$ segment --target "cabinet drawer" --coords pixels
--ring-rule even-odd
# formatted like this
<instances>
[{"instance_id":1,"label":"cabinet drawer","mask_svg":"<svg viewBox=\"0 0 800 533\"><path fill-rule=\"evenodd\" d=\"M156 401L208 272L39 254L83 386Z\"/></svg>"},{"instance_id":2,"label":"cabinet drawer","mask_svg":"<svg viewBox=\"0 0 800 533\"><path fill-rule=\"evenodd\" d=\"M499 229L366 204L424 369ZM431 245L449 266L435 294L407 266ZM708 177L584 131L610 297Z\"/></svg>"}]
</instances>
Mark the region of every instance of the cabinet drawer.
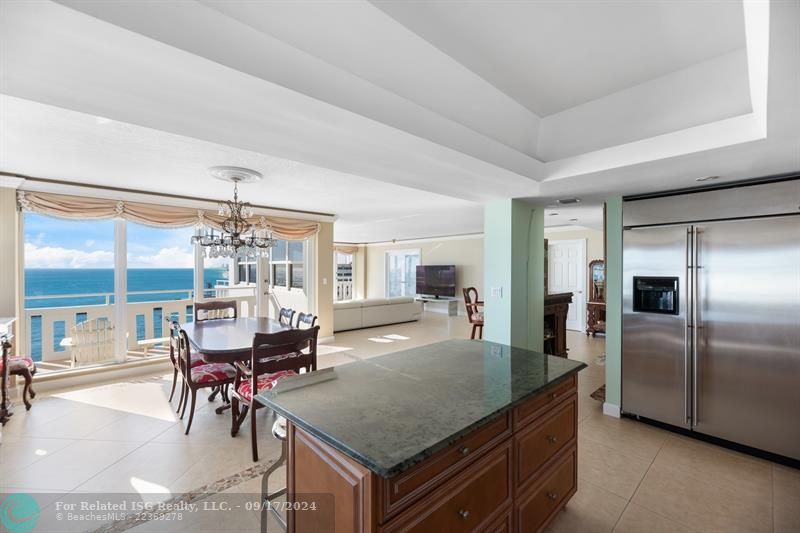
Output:
<instances>
[{"instance_id":1,"label":"cabinet drawer","mask_svg":"<svg viewBox=\"0 0 800 533\"><path fill-rule=\"evenodd\" d=\"M551 407L570 395L576 393L576 375L573 374L563 382L553 385L540 393L540 394L515 408L513 412L513 419L514 429L516 430L529 423L545 412Z\"/></svg>"},{"instance_id":2,"label":"cabinet drawer","mask_svg":"<svg viewBox=\"0 0 800 533\"><path fill-rule=\"evenodd\" d=\"M422 463L405 472L383 482L384 515L389 516L398 512L407 505L435 487L483 452L510 436L510 414L506 413L490 423L465 437Z\"/></svg>"},{"instance_id":3,"label":"cabinet drawer","mask_svg":"<svg viewBox=\"0 0 800 533\"><path fill-rule=\"evenodd\" d=\"M527 533L532 533L540 531L544 528L575 492L577 488L577 452L575 446L567 453L544 476L542 482L537 484L518 499L515 509L516 531L523 531Z\"/></svg>"},{"instance_id":4,"label":"cabinet drawer","mask_svg":"<svg viewBox=\"0 0 800 533\"><path fill-rule=\"evenodd\" d=\"M455 477L437 489L430 495L383 526L381 533L409 532L418 533L427 532L436 533L452 531L465 532L483 530L497 523L499 517L508 513L512 500L511 475L511 451L510 442L506 442L471 465Z\"/></svg>"},{"instance_id":5,"label":"cabinet drawer","mask_svg":"<svg viewBox=\"0 0 800 533\"><path fill-rule=\"evenodd\" d=\"M576 438L577 400L573 397L539 419L514 435L515 465L515 480L517 488L530 482L536 477L542 467L565 447L574 443Z\"/></svg>"}]
</instances>

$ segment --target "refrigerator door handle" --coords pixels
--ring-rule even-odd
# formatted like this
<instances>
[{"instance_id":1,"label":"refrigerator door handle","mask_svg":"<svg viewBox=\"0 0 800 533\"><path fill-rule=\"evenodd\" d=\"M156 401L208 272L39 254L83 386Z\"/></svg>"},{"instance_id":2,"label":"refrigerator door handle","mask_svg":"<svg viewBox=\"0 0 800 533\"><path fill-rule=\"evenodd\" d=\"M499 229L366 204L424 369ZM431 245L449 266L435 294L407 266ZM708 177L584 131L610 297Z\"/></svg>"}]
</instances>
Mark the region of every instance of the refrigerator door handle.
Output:
<instances>
[{"instance_id":1,"label":"refrigerator door handle","mask_svg":"<svg viewBox=\"0 0 800 533\"><path fill-rule=\"evenodd\" d=\"M686 326L684 329L684 399L685 405L684 414L686 423L691 425L692 421L692 389L690 386L690 382L692 370L691 364L692 356L691 334L692 330L691 303L692 299L692 274L693 270L692 261L692 253L693 231L690 226L686 231L685 263L686 269L686 285L685 292L687 299L685 306L686 320Z\"/></svg>"},{"instance_id":2,"label":"refrigerator door handle","mask_svg":"<svg viewBox=\"0 0 800 533\"><path fill-rule=\"evenodd\" d=\"M701 266L699 262L700 231L697 227L693 227L693 242L692 251L693 277L691 285L692 291L691 301L692 309L691 313L692 317L692 341L691 339L692 350L692 426L695 427L699 424L698 407L698 383L699 379L698 372L699 344L698 346L698 331L700 328L700 321L698 300L699 298L699 282Z\"/></svg>"}]
</instances>

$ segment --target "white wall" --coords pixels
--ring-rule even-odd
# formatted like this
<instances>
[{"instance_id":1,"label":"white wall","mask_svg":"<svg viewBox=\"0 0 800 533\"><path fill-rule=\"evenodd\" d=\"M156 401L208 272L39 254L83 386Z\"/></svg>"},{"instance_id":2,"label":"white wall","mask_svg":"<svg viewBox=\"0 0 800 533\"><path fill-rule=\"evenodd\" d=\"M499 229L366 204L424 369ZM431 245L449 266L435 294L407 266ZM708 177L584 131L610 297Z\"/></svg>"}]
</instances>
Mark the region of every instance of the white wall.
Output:
<instances>
[{"instance_id":1,"label":"white wall","mask_svg":"<svg viewBox=\"0 0 800 533\"><path fill-rule=\"evenodd\" d=\"M568 230L559 228L545 228L544 234L546 239L550 241L564 240L585 239L587 240L586 254L587 266L590 261L604 258L603 242L603 232L587 228L581 228L575 227Z\"/></svg>"},{"instance_id":2,"label":"white wall","mask_svg":"<svg viewBox=\"0 0 800 533\"><path fill-rule=\"evenodd\" d=\"M392 250L404 250L419 249L421 264L426 265L441 264L445 265L452 264L456 266L456 298L462 298L462 288L473 286L477 288L480 296L483 297L483 238L479 236L471 236L466 238L456 237L439 240L423 240L398 242L393 244L367 245L366 249L366 298L385 298L385 262L386 252Z\"/></svg>"},{"instance_id":3,"label":"white wall","mask_svg":"<svg viewBox=\"0 0 800 533\"><path fill-rule=\"evenodd\" d=\"M462 298L462 288L472 286L477 288L482 298L484 294L483 287L484 262L483 249L483 237L478 235L465 238L456 237L436 240L399 241L392 244L370 244L363 248L365 254L363 276L357 273L356 286L364 282L365 289L364 298L385 298L385 264L386 252L392 250L420 250L421 264L456 264L457 289L456 296ZM590 260L603 259L603 232L591 229L575 226L568 228L544 228L545 239L556 240L587 239L587 267Z\"/></svg>"}]
</instances>

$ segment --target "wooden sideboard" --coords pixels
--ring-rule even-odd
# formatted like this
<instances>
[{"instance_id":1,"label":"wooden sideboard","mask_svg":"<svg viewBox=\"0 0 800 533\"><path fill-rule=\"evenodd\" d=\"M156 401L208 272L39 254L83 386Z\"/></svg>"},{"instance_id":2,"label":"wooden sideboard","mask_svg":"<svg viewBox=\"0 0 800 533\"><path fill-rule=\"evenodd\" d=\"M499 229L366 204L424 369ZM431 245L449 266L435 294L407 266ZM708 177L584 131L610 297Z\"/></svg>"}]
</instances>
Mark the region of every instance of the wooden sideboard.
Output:
<instances>
[{"instance_id":1,"label":"wooden sideboard","mask_svg":"<svg viewBox=\"0 0 800 533\"><path fill-rule=\"evenodd\" d=\"M555 356L564 357L568 356L566 337L566 323L569 305L572 301L572 292L562 293L544 295L544 352Z\"/></svg>"},{"instance_id":2,"label":"wooden sideboard","mask_svg":"<svg viewBox=\"0 0 800 533\"><path fill-rule=\"evenodd\" d=\"M355 533L376 533L470 531L512 531L530 533L542 531L568 502L577 489L577 375L573 373L510 410L503 413L412 467L390 478L382 477L292 423L288 423L288 462L287 481L289 500L295 504L313 502L316 495L333 495L333 500L320 500L336 510L325 512L291 510L288 514L288 531L301 533L328 531Z\"/></svg>"}]
</instances>

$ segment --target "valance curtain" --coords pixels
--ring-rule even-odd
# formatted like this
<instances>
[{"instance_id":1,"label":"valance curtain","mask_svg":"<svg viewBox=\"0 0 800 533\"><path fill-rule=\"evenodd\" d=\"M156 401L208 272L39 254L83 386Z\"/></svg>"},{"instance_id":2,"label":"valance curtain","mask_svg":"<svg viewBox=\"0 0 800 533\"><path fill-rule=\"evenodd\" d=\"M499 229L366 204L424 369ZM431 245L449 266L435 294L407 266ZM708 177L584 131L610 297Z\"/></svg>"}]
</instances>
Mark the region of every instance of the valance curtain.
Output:
<instances>
[{"instance_id":1,"label":"valance curtain","mask_svg":"<svg viewBox=\"0 0 800 533\"><path fill-rule=\"evenodd\" d=\"M334 251L339 252L345 254L355 254L358 250L357 246L348 245L334 244Z\"/></svg>"},{"instance_id":2,"label":"valance curtain","mask_svg":"<svg viewBox=\"0 0 800 533\"><path fill-rule=\"evenodd\" d=\"M209 210L169 206L145 203L58 194L18 191L18 204L20 209L62 218L83 219L106 219L119 218L151 226L170 227L206 226L219 230L226 217ZM254 216L247 220L258 229L270 229L275 237L290 240L304 240L319 232L319 222L272 216Z\"/></svg>"}]
</instances>

